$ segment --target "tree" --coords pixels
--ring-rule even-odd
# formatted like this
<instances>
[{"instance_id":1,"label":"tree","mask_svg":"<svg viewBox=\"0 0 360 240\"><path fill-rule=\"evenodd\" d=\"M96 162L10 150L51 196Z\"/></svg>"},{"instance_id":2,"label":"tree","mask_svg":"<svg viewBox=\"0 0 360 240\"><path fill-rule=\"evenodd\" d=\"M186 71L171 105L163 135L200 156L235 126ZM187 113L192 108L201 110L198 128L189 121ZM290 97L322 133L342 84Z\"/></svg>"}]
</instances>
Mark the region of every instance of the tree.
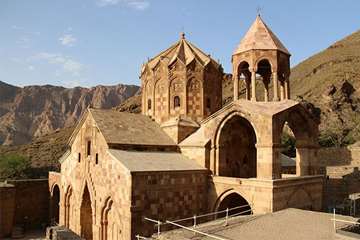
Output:
<instances>
[{"instance_id":1,"label":"tree","mask_svg":"<svg viewBox=\"0 0 360 240\"><path fill-rule=\"evenodd\" d=\"M0 179L17 179L24 178L28 177L26 172L30 169L31 165L31 164L30 160L26 157L21 155L13 154L8 154L4 155L0 155Z\"/></svg>"}]
</instances>

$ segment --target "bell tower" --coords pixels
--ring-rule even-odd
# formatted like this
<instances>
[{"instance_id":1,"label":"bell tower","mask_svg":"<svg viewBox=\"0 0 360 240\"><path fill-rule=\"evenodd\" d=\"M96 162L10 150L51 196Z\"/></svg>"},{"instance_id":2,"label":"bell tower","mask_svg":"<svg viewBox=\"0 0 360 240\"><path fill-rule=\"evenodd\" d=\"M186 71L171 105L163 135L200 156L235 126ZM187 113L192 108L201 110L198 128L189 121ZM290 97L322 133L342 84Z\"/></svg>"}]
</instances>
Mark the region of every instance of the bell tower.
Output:
<instances>
[{"instance_id":1,"label":"bell tower","mask_svg":"<svg viewBox=\"0 0 360 240\"><path fill-rule=\"evenodd\" d=\"M276 101L290 99L289 77L290 73L290 57L291 55L281 42L264 22L258 14L256 19L234 52L232 57L234 92L234 100L239 100L239 87L241 80L245 88L245 99L253 101Z\"/></svg>"}]
</instances>

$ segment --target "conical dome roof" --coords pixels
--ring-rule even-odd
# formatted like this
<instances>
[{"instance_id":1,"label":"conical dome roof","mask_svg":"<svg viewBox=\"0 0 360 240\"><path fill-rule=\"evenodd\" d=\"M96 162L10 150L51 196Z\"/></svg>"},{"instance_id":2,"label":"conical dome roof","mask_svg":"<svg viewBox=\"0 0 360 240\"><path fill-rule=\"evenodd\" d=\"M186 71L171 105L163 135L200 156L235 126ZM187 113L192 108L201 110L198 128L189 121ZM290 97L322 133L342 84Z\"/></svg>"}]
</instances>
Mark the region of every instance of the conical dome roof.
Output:
<instances>
[{"instance_id":1,"label":"conical dome roof","mask_svg":"<svg viewBox=\"0 0 360 240\"><path fill-rule=\"evenodd\" d=\"M251 50L277 50L289 55L291 54L289 52L277 37L263 21L259 14L256 19L234 52L233 55Z\"/></svg>"},{"instance_id":2,"label":"conical dome roof","mask_svg":"<svg viewBox=\"0 0 360 240\"><path fill-rule=\"evenodd\" d=\"M180 40L167 49L148 61L144 66L142 72L147 67L152 69L161 61L165 61L169 66L173 63L178 59L186 65L190 64L192 61L196 60L203 66L205 66L211 62L212 62L216 65L220 65L208 55L195 46L191 43L185 39L185 34L182 32Z\"/></svg>"}]
</instances>

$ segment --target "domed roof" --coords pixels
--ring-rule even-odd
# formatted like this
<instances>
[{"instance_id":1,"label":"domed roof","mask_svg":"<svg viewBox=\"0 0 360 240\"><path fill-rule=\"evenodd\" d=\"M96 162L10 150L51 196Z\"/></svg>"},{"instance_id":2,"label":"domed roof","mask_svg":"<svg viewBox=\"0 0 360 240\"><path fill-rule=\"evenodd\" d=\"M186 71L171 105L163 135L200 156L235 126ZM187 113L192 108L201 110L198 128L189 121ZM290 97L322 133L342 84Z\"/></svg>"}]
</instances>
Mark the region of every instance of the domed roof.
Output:
<instances>
[{"instance_id":1,"label":"domed roof","mask_svg":"<svg viewBox=\"0 0 360 240\"><path fill-rule=\"evenodd\" d=\"M256 19L234 52L233 55L251 50L277 50L289 55L291 54L289 52L277 37L263 21L259 14Z\"/></svg>"},{"instance_id":2,"label":"domed roof","mask_svg":"<svg viewBox=\"0 0 360 240\"><path fill-rule=\"evenodd\" d=\"M142 72L148 67L152 69L161 61L167 62L167 65L171 65L173 63L178 59L186 65L187 65L196 60L204 67L211 62L217 66L220 65L207 54L202 51L194 45L185 39L185 34L181 33L180 40L167 49L148 61L142 68Z\"/></svg>"}]
</instances>

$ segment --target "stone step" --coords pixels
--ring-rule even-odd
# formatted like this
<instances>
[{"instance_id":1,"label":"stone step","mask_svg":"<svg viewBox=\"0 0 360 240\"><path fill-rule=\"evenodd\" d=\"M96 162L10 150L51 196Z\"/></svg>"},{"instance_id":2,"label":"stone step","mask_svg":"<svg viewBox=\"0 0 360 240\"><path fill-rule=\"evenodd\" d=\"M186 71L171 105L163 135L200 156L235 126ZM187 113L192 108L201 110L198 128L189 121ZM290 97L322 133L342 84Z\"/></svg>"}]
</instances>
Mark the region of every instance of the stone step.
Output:
<instances>
[{"instance_id":1,"label":"stone step","mask_svg":"<svg viewBox=\"0 0 360 240\"><path fill-rule=\"evenodd\" d=\"M22 226L17 225L13 227L11 236L13 239L17 239L25 237L24 236L24 230Z\"/></svg>"}]
</instances>

